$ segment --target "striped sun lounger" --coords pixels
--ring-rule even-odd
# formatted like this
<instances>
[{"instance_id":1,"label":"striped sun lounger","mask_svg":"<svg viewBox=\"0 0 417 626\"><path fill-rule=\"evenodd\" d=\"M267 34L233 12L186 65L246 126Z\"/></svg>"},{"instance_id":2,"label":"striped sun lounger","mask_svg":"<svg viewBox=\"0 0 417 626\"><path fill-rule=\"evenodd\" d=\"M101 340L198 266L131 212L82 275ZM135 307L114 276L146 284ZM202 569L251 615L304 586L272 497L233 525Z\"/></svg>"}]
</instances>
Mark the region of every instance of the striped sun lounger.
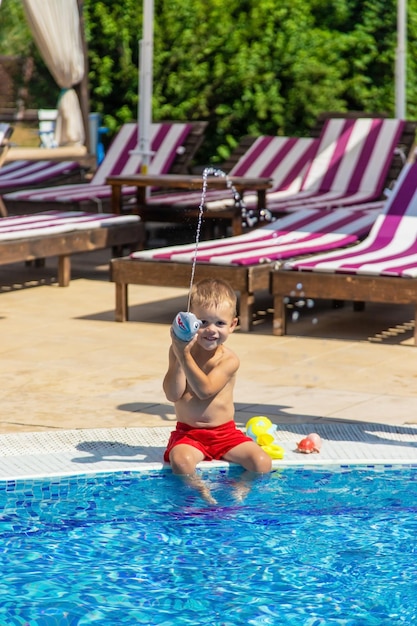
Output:
<instances>
[{"instance_id":1,"label":"striped sun lounger","mask_svg":"<svg viewBox=\"0 0 417 626\"><path fill-rule=\"evenodd\" d=\"M345 209L336 209L332 211L302 209L268 224L239 236L200 242L196 252L194 244L174 246L151 250L144 250L132 254L133 259L151 260L184 263L192 263L195 257L198 263L210 263L214 265L237 265L244 266L262 263L269 263L277 260L345 246L357 242L360 237L368 233L381 209L381 203L370 203L365 210L352 211Z\"/></svg>"},{"instance_id":2,"label":"striped sun lounger","mask_svg":"<svg viewBox=\"0 0 417 626\"><path fill-rule=\"evenodd\" d=\"M294 193L300 189L304 173L315 151L316 138L303 138L276 136L261 136L256 139L247 151L227 174L231 176L263 178L271 178L273 190L280 190L289 194ZM173 191L167 194L162 193L149 199L149 204L154 211L160 205L164 203L194 208L199 206L201 198L201 192L177 192ZM233 202L231 194L221 190L208 190L206 196L206 204L209 208L211 202L219 202L220 207Z\"/></svg>"},{"instance_id":3,"label":"striped sun lounger","mask_svg":"<svg viewBox=\"0 0 417 626\"><path fill-rule=\"evenodd\" d=\"M9 146L9 140L13 133L14 129L10 124L6 123L0 123L0 165L2 165L6 157Z\"/></svg>"},{"instance_id":4,"label":"striped sun lounger","mask_svg":"<svg viewBox=\"0 0 417 626\"><path fill-rule=\"evenodd\" d=\"M64 181L69 182L81 182L84 169L75 161L59 161L41 160L37 161L23 160L17 160L3 165L0 169L0 195L22 190L45 186L58 185Z\"/></svg>"},{"instance_id":5,"label":"striped sun lounger","mask_svg":"<svg viewBox=\"0 0 417 626\"><path fill-rule=\"evenodd\" d=\"M286 314L285 298L293 293L299 298L301 290L304 298L351 300L355 302L373 302L407 304L415 304L417 321L417 163L406 165L393 192L387 201L383 213L378 217L368 236L361 242L348 249L287 261L273 272L272 290L274 297L274 334L281 335L286 333ZM417 331L415 330L415 343L417 343Z\"/></svg>"},{"instance_id":6,"label":"striped sun lounger","mask_svg":"<svg viewBox=\"0 0 417 626\"><path fill-rule=\"evenodd\" d=\"M326 121L319 139L318 149L307 170L300 189L293 197L282 198L279 194L267 194L267 207L274 214L281 214L305 206L329 209L338 206L360 205L361 203L380 200L387 185L387 176L406 125L404 121L396 119L370 118L360 118L354 119L334 118Z\"/></svg>"},{"instance_id":7,"label":"striped sun lounger","mask_svg":"<svg viewBox=\"0 0 417 626\"><path fill-rule=\"evenodd\" d=\"M262 178L271 178L272 184L272 189L286 195L294 194L300 189L305 171L315 152L317 140L313 138L304 138L276 136L262 136L257 138L231 169L226 173L230 176ZM154 194L147 199L146 207L140 208L139 212L144 223L148 221L166 221L181 222L185 220L196 219L201 201L201 192L183 191L185 190ZM229 221L234 218L229 213L225 216L220 213L223 208L235 206L232 193L228 190L208 190L205 199L205 220L222 218ZM253 204L257 207L257 195L249 194L254 197ZM233 233L241 232L241 224ZM238 215L240 224L240 210L237 206Z\"/></svg>"},{"instance_id":8,"label":"striped sun lounger","mask_svg":"<svg viewBox=\"0 0 417 626\"><path fill-rule=\"evenodd\" d=\"M236 291L240 291L240 324L242 330L249 331L252 325L252 311L255 291L269 290L270 272L274 261L310 253L314 251L328 250L354 243L368 232L381 208L381 203L372 203L364 210L339 209L334 211L314 210L300 210L257 229L242 235L199 243L197 251L196 280L215 275L229 281ZM195 245L180 245L156 249L139 251L126 258L112 259L111 268L112 279L116 284L116 321L125 321L128 317L127 289L129 284L138 284L185 287L189 284L195 252Z\"/></svg>"},{"instance_id":9,"label":"striped sun lounger","mask_svg":"<svg viewBox=\"0 0 417 626\"><path fill-rule=\"evenodd\" d=\"M385 189L393 179L392 172L394 168L396 178L398 171L399 149L405 158L411 148L416 123L393 119L365 118L330 118L326 120L319 136L316 140L288 138L259 138L231 174L241 175L272 176L273 186L266 193L266 208L276 217L303 207L329 209L339 206L354 206L383 199ZM153 220L180 221L198 217L199 194L173 193L150 197L146 206L140 213L144 222ZM206 197L205 219L232 220L234 234L238 234L236 213L240 214L240 207L233 208L233 198L213 193ZM249 191L244 195L245 215L257 212L257 196Z\"/></svg>"},{"instance_id":10,"label":"striped sun lounger","mask_svg":"<svg viewBox=\"0 0 417 626\"><path fill-rule=\"evenodd\" d=\"M0 123L0 147L2 147L7 144L9 139L11 136L13 132L13 128L7 123Z\"/></svg>"},{"instance_id":11,"label":"striped sun lounger","mask_svg":"<svg viewBox=\"0 0 417 626\"><path fill-rule=\"evenodd\" d=\"M30 189L47 185L56 185L64 183L81 182L84 176L85 168L75 161L63 161L41 160L37 161L23 160L18 160L3 164L7 151L9 145L8 141L14 129L7 124L0 124L0 215L4 217L8 214L1 196L7 193L26 189Z\"/></svg>"},{"instance_id":12,"label":"striped sun lounger","mask_svg":"<svg viewBox=\"0 0 417 626\"><path fill-rule=\"evenodd\" d=\"M390 181L391 168L400 151L404 160L407 156L413 144L408 139L413 137L414 133L409 129L416 124L395 119L371 118L331 118L326 120L299 188L295 193L288 193L273 189L266 191L266 204L269 211L276 216L304 207L329 209L339 206L354 206L381 199ZM244 197L246 210L256 210L256 196L247 194ZM209 204L208 208L219 208L219 204L215 207Z\"/></svg>"},{"instance_id":13,"label":"striped sun lounger","mask_svg":"<svg viewBox=\"0 0 417 626\"><path fill-rule=\"evenodd\" d=\"M15 214L25 212L38 211L40 207L50 209L85 209L102 211L109 208L111 199L111 188L106 183L106 177L114 175L127 175L139 173L142 162L141 155L137 152L138 132L137 124L131 123L124 125L116 136L90 183L65 185L50 188L34 189L5 194L3 199L9 214ZM193 128L192 124L184 123L161 123L152 125L152 149L154 153L149 169L150 173L158 173L163 174L168 172L177 154L181 149L186 138ZM123 187L123 193L126 198L133 197L136 191L136 187Z\"/></svg>"},{"instance_id":14,"label":"striped sun lounger","mask_svg":"<svg viewBox=\"0 0 417 626\"><path fill-rule=\"evenodd\" d=\"M4 265L58 256L58 282L60 286L67 286L70 281L70 256L75 253L88 252L100 249L110 248L121 250L124 246L133 251L143 245L144 235L143 227L137 215L122 215L89 213L77 211L70 212L62 211L50 211L30 215L7 217L0 220L0 263Z\"/></svg>"}]
</instances>

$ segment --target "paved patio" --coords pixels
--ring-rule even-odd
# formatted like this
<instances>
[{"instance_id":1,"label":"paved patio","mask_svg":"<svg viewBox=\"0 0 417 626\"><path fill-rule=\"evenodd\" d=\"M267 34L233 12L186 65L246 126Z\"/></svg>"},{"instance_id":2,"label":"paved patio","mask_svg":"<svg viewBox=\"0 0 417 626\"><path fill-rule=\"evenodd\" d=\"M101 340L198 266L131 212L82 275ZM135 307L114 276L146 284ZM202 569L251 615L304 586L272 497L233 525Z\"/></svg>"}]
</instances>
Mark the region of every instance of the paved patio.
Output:
<instances>
[{"instance_id":1,"label":"paved patio","mask_svg":"<svg viewBox=\"0 0 417 626\"><path fill-rule=\"evenodd\" d=\"M0 420L0 436L24 433L53 433L83 429L121 429L156 428L168 433L175 421L172 405L165 400L161 385L167 362L170 323L176 312L186 306L187 290L133 286L130 291L131 321L123 324L114 322L114 285L108 281L108 252L74 256L72 281L69 288L59 288L56 283L56 266L50 261L44 269L17 265L0 267L1 288L0 299L1 350L0 381L3 392ZM412 339L412 310L408 307L368 306L364 313L353 312L350 305L340 309L331 309L328 304L320 303L313 309L301 310L300 320L290 324L288 336L275 338L271 332L270 297L260 293L258 320L253 333L234 332L229 343L242 359L235 395L237 423L242 427L253 415L267 415L274 423L316 430L332 425L355 424L363 431L367 424L381 424L413 441L417 428L417 352ZM339 437L338 446L343 451L343 438ZM21 438L21 444L29 442L28 436Z\"/></svg>"}]
</instances>

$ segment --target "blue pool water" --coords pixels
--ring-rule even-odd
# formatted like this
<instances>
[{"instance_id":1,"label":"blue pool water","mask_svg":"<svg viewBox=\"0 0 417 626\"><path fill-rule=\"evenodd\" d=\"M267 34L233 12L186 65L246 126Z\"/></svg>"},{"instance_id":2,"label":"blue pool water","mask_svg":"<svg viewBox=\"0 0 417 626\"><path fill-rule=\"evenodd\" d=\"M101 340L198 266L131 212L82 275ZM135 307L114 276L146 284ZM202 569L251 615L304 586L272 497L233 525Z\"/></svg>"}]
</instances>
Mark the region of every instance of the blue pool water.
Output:
<instances>
[{"instance_id":1,"label":"blue pool water","mask_svg":"<svg viewBox=\"0 0 417 626\"><path fill-rule=\"evenodd\" d=\"M192 490L167 471L143 473L118 473L0 483L1 537L0 624L6 626L132 625L289 626L392 626L417 624L417 467L341 467L337 468L289 468L276 471L256 482L243 503L233 500L233 485L240 475L240 469L214 469L203 475L211 484L219 506L209 506Z\"/></svg>"}]
</instances>

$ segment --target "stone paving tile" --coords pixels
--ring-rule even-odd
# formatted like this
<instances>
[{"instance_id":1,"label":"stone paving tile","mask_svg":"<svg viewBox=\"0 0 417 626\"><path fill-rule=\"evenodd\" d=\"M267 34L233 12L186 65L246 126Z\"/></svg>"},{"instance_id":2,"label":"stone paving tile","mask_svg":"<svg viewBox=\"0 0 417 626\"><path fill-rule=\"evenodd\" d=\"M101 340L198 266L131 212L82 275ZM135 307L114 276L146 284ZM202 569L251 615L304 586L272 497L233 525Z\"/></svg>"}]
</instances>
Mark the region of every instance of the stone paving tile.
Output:
<instances>
[{"instance_id":1,"label":"stone paving tile","mask_svg":"<svg viewBox=\"0 0 417 626\"><path fill-rule=\"evenodd\" d=\"M165 399L161 385L167 362L170 321L186 301L187 289L140 287L132 288L132 321L124 324L114 323L114 285L108 281L107 259L102 256L84 255L74 258L73 280L67 290L56 286L56 271L52 262L41 268L14 266L0 266L0 321L2 332L0 347L0 384L3 391L0 433L56 430L76 428L153 427L170 426L174 421L173 407ZM377 343L371 339L383 330L405 326L410 318L410 307L369 307L364 314L352 312L348 307L337 311L321 305L318 325L311 332L311 321L307 319L291 326L289 335L281 338L272 336L268 296L262 293L259 304L266 313L253 333L245 334L238 331L230 338L230 345L242 359L235 394L238 421L242 422L254 414L268 414L277 422L351 420L398 424L412 423L417 412L417 351L411 343L411 329L391 334Z\"/></svg>"}]
</instances>

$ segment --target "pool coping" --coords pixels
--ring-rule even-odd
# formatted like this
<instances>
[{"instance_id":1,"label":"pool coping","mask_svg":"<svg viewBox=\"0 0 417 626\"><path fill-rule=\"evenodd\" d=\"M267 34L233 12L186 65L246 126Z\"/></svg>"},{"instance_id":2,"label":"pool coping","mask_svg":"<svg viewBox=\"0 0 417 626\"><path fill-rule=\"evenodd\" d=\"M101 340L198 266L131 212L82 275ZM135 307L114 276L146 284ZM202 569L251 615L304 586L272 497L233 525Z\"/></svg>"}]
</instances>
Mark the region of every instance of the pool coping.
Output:
<instances>
[{"instance_id":1,"label":"pool coping","mask_svg":"<svg viewBox=\"0 0 417 626\"><path fill-rule=\"evenodd\" d=\"M9 480L119 471L141 471L166 469L169 465L162 463L162 457L172 426L167 427L82 429L6 434L0 436L0 481ZM273 461L273 467L364 464L403 465L417 464L417 426L395 426L383 424L331 422L326 424L321 423L307 424L277 424L276 442L284 449L284 459ZM311 432L316 432L322 437L322 448L319 454L302 454L296 451L297 442ZM204 468L228 466L226 462L202 462L199 467Z\"/></svg>"}]
</instances>

